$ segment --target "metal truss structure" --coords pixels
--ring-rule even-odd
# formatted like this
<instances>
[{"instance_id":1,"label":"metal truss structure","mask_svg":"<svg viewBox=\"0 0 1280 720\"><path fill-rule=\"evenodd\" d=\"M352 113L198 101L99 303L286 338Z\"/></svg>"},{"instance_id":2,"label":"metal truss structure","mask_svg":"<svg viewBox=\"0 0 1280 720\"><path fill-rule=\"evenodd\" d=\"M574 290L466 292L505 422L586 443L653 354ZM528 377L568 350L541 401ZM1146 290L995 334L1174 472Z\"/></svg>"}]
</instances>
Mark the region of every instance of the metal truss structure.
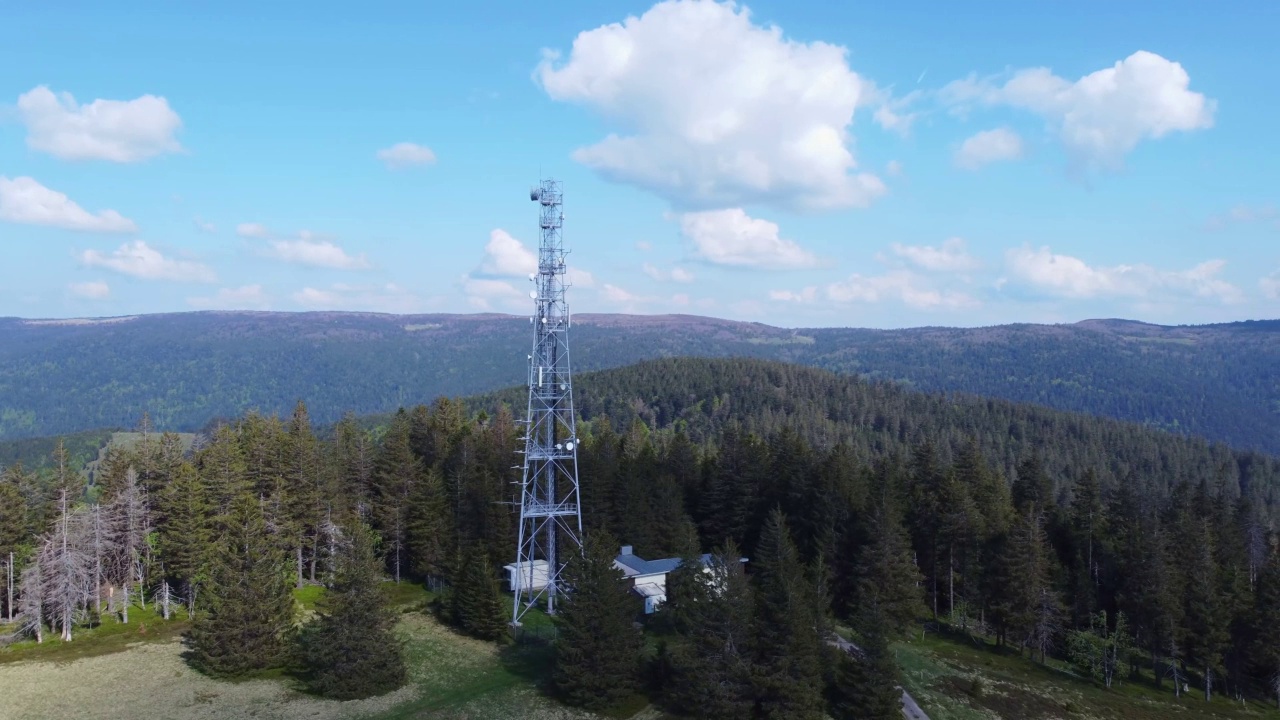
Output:
<instances>
[{"instance_id":1,"label":"metal truss structure","mask_svg":"<svg viewBox=\"0 0 1280 720\"><path fill-rule=\"evenodd\" d=\"M540 204L540 236L537 271L528 277L535 287L529 294L535 303L533 349L529 356L528 397L523 471L521 490L518 556L511 573L514 598L512 624L519 627L522 616L541 601L549 614L554 614L557 596L565 591L561 578L568 552L580 552L582 536L576 438L568 337L570 319L565 298L567 271L562 233L563 220L561 183L546 179L530 191L530 199Z\"/></svg>"}]
</instances>

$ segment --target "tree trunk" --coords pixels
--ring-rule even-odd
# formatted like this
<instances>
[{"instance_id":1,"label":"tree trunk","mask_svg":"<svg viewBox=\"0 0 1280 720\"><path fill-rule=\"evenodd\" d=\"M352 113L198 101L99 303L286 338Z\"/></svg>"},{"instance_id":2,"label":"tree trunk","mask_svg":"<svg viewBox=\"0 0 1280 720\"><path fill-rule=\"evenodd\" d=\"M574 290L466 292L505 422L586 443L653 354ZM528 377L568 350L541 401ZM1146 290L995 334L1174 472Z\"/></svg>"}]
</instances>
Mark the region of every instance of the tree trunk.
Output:
<instances>
[{"instance_id":1,"label":"tree trunk","mask_svg":"<svg viewBox=\"0 0 1280 720\"><path fill-rule=\"evenodd\" d=\"M302 544L299 543L296 550L297 578L296 586L299 590L304 586L304 570Z\"/></svg>"},{"instance_id":2,"label":"tree trunk","mask_svg":"<svg viewBox=\"0 0 1280 720\"><path fill-rule=\"evenodd\" d=\"M1205 685L1204 686L1204 698L1206 702L1212 701L1211 700L1212 671L1210 667L1206 665L1205 669L1204 678Z\"/></svg>"},{"instance_id":3,"label":"tree trunk","mask_svg":"<svg viewBox=\"0 0 1280 720\"><path fill-rule=\"evenodd\" d=\"M954 597L954 544L949 544L949 614L950 618L954 619L955 608Z\"/></svg>"},{"instance_id":4,"label":"tree trunk","mask_svg":"<svg viewBox=\"0 0 1280 720\"><path fill-rule=\"evenodd\" d=\"M122 622L127 625L129 621L128 617L129 611L129 584L127 581L122 588L123 597L122 600Z\"/></svg>"}]
</instances>

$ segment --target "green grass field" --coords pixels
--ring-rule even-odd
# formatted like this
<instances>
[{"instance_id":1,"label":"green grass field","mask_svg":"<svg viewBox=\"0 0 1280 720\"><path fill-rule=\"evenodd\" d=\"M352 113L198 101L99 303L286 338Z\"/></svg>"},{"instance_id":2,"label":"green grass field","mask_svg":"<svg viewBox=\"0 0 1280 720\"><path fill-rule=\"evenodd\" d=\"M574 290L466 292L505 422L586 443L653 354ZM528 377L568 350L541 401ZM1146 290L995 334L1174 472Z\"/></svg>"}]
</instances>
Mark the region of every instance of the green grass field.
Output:
<instances>
[{"instance_id":1,"label":"green grass field","mask_svg":"<svg viewBox=\"0 0 1280 720\"><path fill-rule=\"evenodd\" d=\"M49 634L42 645L27 640L0 650L0 720L42 720L53 717L80 720L121 717L279 720L318 718L325 720L443 718L479 720L519 717L540 720L576 719L589 720L600 716L567 708L544 695L540 689L549 672L550 648L544 642L490 644L458 634L434 618L429 606L435 596L413 583L386 584L389 595L403 616L396 630L405 646L410 683L391 694L362 701L339 702L310 696L278 670L235 682L214 680L192 670L182 658L181 634L190 626L182 612L166 623L149 610L132 609L128 626L111 619L95 628L78 630L68 644ZM294 592L300 618L313 611L322 591L310 585ZM650 720L660 715L641 706L613 716ZM526 626L547 630L551 619L532 611L526 618Z\"/></svg>"},{"instance_id":2,"label":"green grass field","mask_svg":"<svg viewBox=\"0 0 1280 720\"><path fill-rule=\"evenodd\" d=\"M1168 679L1157 689L1149 670L1136 679L1118 677L1110 690L1073 673L1067 665L1051 659L1045 666L1011 651L997 650L991 643L967 640L959 636L928 635L894 647L903 671L904 686L933 720L1046 720L1053 718L1088 720L1167 720L1179 718L1256 719L1280 720L1280 712L1272 705L1259 702L1240 703L1222 695L1207 704L1195 687L1178 699Z\"/></svg>"}]
</instances>

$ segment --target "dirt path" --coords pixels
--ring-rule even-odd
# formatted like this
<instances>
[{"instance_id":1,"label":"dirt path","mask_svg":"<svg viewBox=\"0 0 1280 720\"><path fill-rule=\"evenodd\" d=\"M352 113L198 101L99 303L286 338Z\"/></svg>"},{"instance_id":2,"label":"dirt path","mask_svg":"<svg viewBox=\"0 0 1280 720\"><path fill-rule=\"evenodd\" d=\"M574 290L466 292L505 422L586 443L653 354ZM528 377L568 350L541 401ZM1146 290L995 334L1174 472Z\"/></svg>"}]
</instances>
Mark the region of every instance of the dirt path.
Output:
<instances>
[{"instance_id":1,"label":"dirt path","mask_svg":"<svg viewBox=\"0 0 1280 720\"><path fill-rule=\"evenodd\" d=\"M902 695L903 715L908 720L930 720L928 716L904 688ZM833 633L829 643L846 653L858 656L861 652L855 644Z\"/></svg>"}]
</instances>

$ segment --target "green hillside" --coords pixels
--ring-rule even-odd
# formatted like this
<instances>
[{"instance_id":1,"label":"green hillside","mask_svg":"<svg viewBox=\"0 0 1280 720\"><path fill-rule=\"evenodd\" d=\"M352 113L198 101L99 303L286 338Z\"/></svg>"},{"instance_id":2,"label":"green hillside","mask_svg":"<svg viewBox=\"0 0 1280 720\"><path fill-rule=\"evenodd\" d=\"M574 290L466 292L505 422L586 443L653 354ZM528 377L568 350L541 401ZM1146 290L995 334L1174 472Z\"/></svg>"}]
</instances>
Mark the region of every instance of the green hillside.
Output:
<instances>
[{"instance_id":1,"label":"green hillside","mask_svg":"<svg viewBox=\"0 0 1280 720\"><path fill-rule=\"evenodd\" d=\"M248 410L284 413L300 398L306 398L317 421L334 422L347 410L366 415L446 396L464 396L522 383L530 335L527 318L498 315L388 315L357 313L228 313L213 312L142 316L104 321L34 321L0 318L0 439L45 436L102 427L131 427L145 410L162 427L193 432L217 417L231 417ZM970 329L924 328L901 330L789 329L691 316L580 315L573 318L572 345L575 371L603 369L666 356L749 357L786 361L901 383L922 390L963 392L1128 420L1280 454L1280 320L1193 327L1165 327L1118 320L1049 326L1017 325Z\"/></svg>"}]
</instances>

